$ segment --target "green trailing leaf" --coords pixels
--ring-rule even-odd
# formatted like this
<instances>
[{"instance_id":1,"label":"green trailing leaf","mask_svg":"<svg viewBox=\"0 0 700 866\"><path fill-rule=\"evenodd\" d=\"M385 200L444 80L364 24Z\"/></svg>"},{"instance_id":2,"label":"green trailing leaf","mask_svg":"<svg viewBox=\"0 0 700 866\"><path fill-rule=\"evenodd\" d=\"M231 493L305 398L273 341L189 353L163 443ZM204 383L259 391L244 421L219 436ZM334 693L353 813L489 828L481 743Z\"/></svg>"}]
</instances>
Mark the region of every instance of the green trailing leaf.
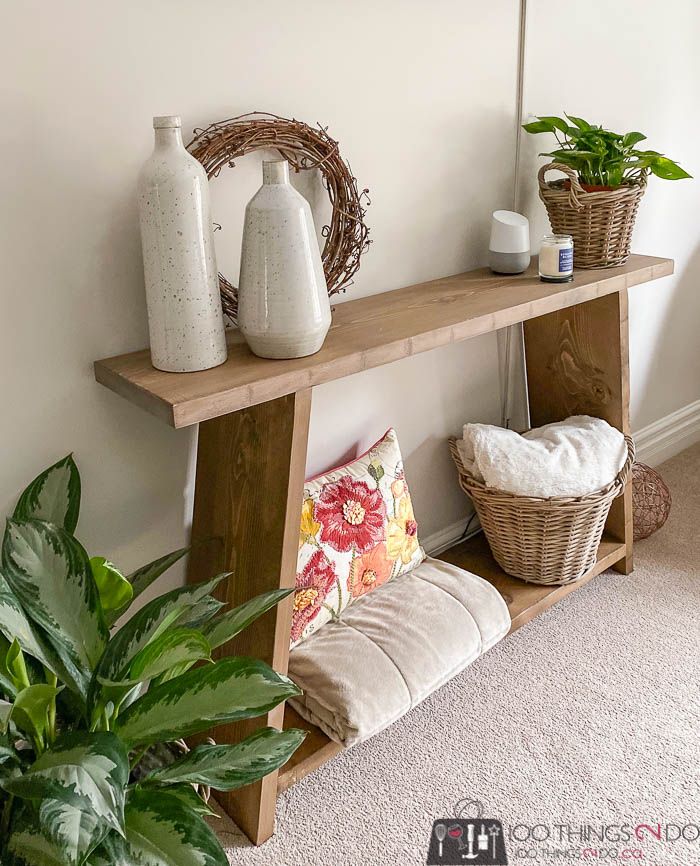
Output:
<instances>
[{"instance_id":1,"label":"green trailing leaf","mask_svg":"<svg viewBox=\"0 0 700 866\"><path fill-rule=\"evenodd\" d=\"M124 745L113 732L87 732L83 731L65 735L49 750L43 753L23 775L3 782L3 788L18 797L31 800L52 799L75 807L92 814L104 824L122 834L124 823L124 798L129 772L128 758Z\"/></svg>"},{"instance_id":2,"label":"green trailing leaf","mask_svg":"<svg viewBox=\"0 0 700 866\"><path fill-rule=\"evenodd\" d=\"M111 562L102 557L91 557L90 564L93 576L98 589L101 606L105 612L119 609L124 606L128 606L133 596L133 588L131 584Z\"/></svg>"},{"instance_id":3,"label":"green trailing leaf","mask_svg":"<svg viewBox=\"0 0 700 866\"><path fill-rule=\"evenodd\" d=\"M27 687L18 692L13 703L11 718L12 722L27 736L35 742L43 742L49 722L49 711L61 689L47 684L35 684Z\"/></svg>"},{"instance_id":4,"label":"green trailing leaf","mask_svg":"<svg viewBox=\"0 0 700 866\"><path fill-rule=\"evenodd\" d=\"M650 166L651 172L658 177L669 180L675 180L689 178L692 176L682 168L675 161L663 156L659 156L651 161Z\"/></svg>"},{"instance_id":5,"label":"green trailing leaf","mask_svg":"<svg viewBox=\"0 0 700 866\"><path fill-rule=\"evenodd\" d=\"M137 598L161 575L188 552L190 548L186 547L165 555L138 569L126 578L132 586L132 599L116 609L108 613L107 617L109 625L113 624L128 608L133 600Z\"/></svg>"},{"instance_id":6,"label":"green trailing leaf","mask_svg":"<svg viewBox=\"0 0 700 866\"><path fill-rule=\"evenodd\" d=\"M61 863L67 866L79 866L84 862L84 858L103 840L109 830L107 823L97 817L90 811L86 811L76 806L57 800L46 799L42 802L39 811L39 825L45 837L57 847L61 854Z\"/></svg>"},{"instance_id":7,"label":"green trailing leaf","mask_svg":"<svg viewBox=\"0 0 700 866\"><path fill-rule=\"evenodd\" d=\"M246 658L229 658L205 667L193 670L165 683L153 687L120 715L114 728L130 748L152 744L158 741L170 741L193 734L224 722L254 717L264 714L287 698L300 694L300 690L291 680L277 673L262 661Z\"/></svg>"},{"instance_id":8,"label":"green trailing leaf","mask_svg":"<svg viewBox=\"0 0 700 866\"><path fill-rule=\"evenodd\" d=\"M93 685L93 691L99 678L115 682L128 678L129 666L136 655L148 644L154 640L188 610L192 608L205 597L228 575L222 574L210 580L173 590L149 602L130 619L110 640L96 670Z\"/></svg>"},{"instance_id":9,"label":"green trailing leaf","mask_svg":"<svg viewBox=\"0 0 700 866\"><path fill-rule=\"evenodd\" d=\"M579 129L583 131L590 131L593 127L589 123L581 118L565 113L567 118Z\"/></svg>"},{"instance_id":10,"label":"green trailing leaf","mask_svg":"<svg viewBox=\"0 0 700 866\"><path fill-rule=\"evenodd\" d=\"M244 786L263 777L284 765L300 745L306 735L305 731L297 729L281 731L266 726L235 745L200 745L191 750L188 754L169 765L150 774L144 783L188 783L208 785L218 790L227 791Z\"/></svg>"},{"instance_id":11,"label":"green trailing leaf","mask_svg":"<svg viewBox=\"0 0 700 866\"><path fill-rule=\"evenodd\" d=\"M564 139L557 137L560 147L548 153L540 154L572 168L577 174L580 183L593 186L619 187L624 184L638 184L651 172L664 179L673 180L691 177L688 173L672 160L655 151L636 151L635 146L646 138L641 132L633 131L623 135L589 123L582 118L566 115L574 126L570 126L561 118L546 116L522 126L525 131L535 134L544 132L564 134Z\"/></svg>"},{"instance_id":12,"label":"green trailing leaf","mask_svg":"<svg viewBox=\"0 0 700 866\"><path fill-rule=\"evenodd\" d=\"M163 791L145 791L137 787L131 791L126 808L126 841L111 834L88 862L92 866L187 866L228 866L228 860L216 836L196 811L192 809L178 797Z\"/></svg>"},{"instance_id":13,"label":"green trailing leaf","mask_svg":"<svg viewBox=\"0 0 700 866\"><path fill-rule=\"evenodd\" d=\"M62 528L38 519L20 522L9 520L3 542L2 559L5 578L24 611L41 627L67 670L71 680L68 684L82 696L86 695L91 671L100 659L108 638L97 591L87 556L81 545Z\"/></svg>"},{"instance_id":14,"label":"green trailing leaf","mask_svg":"<svg viewBox=\"0 0 700 866\"><path fill-rule=\"evenodd\" d=\"M246 628L260 616L292 593L294 589L279 589L259 595L237 607L202 625L202 632L209 642L212 650L226 643Z\"/></svg>"},{"instance_id":15,"label":"green trailing leaf","mask_svg":"<svg viewBox=\"0 0 700 866\"><path fill-rule=\"evenodd\" d=\"M79 515L81 492L81 484L78 470L71 454L42 472L21 494L13 515L16 521L25 521L31 519L40 519L54 524L64 529L71 534L75 531Z\"/></svg>"}]
</instances>

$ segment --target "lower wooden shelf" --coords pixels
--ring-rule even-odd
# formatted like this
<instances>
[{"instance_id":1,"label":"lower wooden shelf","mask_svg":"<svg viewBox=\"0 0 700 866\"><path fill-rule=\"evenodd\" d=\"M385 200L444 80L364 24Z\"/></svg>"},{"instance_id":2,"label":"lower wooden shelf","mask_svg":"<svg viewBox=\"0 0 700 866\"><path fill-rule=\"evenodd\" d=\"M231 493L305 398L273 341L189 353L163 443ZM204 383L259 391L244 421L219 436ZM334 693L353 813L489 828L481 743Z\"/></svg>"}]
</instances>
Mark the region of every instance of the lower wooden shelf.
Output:
<instances>
[{"instance_id":1,"label":"lower wooden shelf","mask_svg":"<svg viewBox=\"0 0 700 866\"><path fill-rule=\"evenodd\" d=\"M508 606L512 622L510 633L518 629L563 598L586 584L594 577L625 557L625 544L605 535L599 547L596 564L586 575L575 583L563 586L540 586L524 582L508 575L500 569L493 558L483 533L445 550L438 558L456 565L480 576L492 583L503 596ZM284 728L301 728L308 732L305 741L286 765L278 772L278 791L284 791L343 750L342 746L331 740L318 728L300 717L290 706L285 706Z\"/></svg>"}]
</instances>

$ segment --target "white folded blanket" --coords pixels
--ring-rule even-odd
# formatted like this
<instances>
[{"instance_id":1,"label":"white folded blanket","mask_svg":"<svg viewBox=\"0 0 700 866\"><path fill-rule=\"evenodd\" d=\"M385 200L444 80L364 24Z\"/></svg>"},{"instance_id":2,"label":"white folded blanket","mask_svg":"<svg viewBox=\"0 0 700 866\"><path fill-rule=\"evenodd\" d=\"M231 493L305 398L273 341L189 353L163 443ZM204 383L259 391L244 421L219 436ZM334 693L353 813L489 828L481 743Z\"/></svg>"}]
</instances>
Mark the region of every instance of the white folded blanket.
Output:
<instances>
[{"instance_id":1,"label":"white folded blanket","mask_svg":"<svg viewBox=\"0 0 700 866\"><path fill-rule=\"evenodd\" d=\"M546 425L521 434L511 430L484 424L465 424L463 430L463 439L457 443L465 467L488 486L520 495L546 498L557 496L581 496L598 491L612 482L624 464L627 457L627 448L623 435L603 420L587 416L572 416L564 421Z\"/></svg>"}]
</instances>

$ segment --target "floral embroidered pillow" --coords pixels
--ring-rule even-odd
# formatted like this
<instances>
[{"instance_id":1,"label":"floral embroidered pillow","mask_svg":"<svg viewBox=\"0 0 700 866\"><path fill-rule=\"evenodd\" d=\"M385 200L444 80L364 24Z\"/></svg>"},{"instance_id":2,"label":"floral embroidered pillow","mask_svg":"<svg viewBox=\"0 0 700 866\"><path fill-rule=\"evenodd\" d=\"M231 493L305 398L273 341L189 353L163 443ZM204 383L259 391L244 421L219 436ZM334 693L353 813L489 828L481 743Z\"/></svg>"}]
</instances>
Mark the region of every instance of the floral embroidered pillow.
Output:
<instances>
[{"instance_id":1,"label":"floral embroidered pillow","mask_svg":"<svg viewBox=\"0 0 700 866\"><path fill-rule=\"evenodd\" d=\"M414 569L426 557L417 537L417 528L396 434L391 428L380 441L353 462L306 482L302 513L291 641L294 646L326 623L341 616L342 612L352 601L391 579Z\"/></svg>"}]
</instances>

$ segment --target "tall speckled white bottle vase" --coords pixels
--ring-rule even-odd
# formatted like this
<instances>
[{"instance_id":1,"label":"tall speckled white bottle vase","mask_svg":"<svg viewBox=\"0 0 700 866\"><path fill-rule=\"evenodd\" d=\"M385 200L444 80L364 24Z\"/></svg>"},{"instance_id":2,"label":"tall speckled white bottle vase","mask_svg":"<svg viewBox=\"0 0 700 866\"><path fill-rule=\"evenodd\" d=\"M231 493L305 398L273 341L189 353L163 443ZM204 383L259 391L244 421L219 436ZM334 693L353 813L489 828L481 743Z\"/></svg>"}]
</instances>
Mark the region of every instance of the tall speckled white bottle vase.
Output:
<instances>
[{"instance_id":1,"label":"tall speckled white bottle vase","mask_svg":"<svg viewBox=\"0 0 700 866\"><path fill-rule=\"evenodd\" d=\"M258 356L276 359L304 357L315 353L321 348L331 324L331 312L326 283L310 207L305 198L292 187L289 181L289 166L285 160L263 162L263 185L247 205L242 242L238 316L239 327L252 351Z\"/></svg>"},{"instance_id":2,"label":"tall speckled white bottle vase","mask_svg":"<svg viewBox=\"0 0 700 866\"><path fill-rule=\"evenodd\" d=\"M182 143L180 118L176 116L154 117L155 148L139 175L138 195L152 362L157 369L172 372L189 372L203 370L223 364L227 357L227 352L210 213L208 180L202 165L187 152Z\"/></svg>"}]
</instances>

